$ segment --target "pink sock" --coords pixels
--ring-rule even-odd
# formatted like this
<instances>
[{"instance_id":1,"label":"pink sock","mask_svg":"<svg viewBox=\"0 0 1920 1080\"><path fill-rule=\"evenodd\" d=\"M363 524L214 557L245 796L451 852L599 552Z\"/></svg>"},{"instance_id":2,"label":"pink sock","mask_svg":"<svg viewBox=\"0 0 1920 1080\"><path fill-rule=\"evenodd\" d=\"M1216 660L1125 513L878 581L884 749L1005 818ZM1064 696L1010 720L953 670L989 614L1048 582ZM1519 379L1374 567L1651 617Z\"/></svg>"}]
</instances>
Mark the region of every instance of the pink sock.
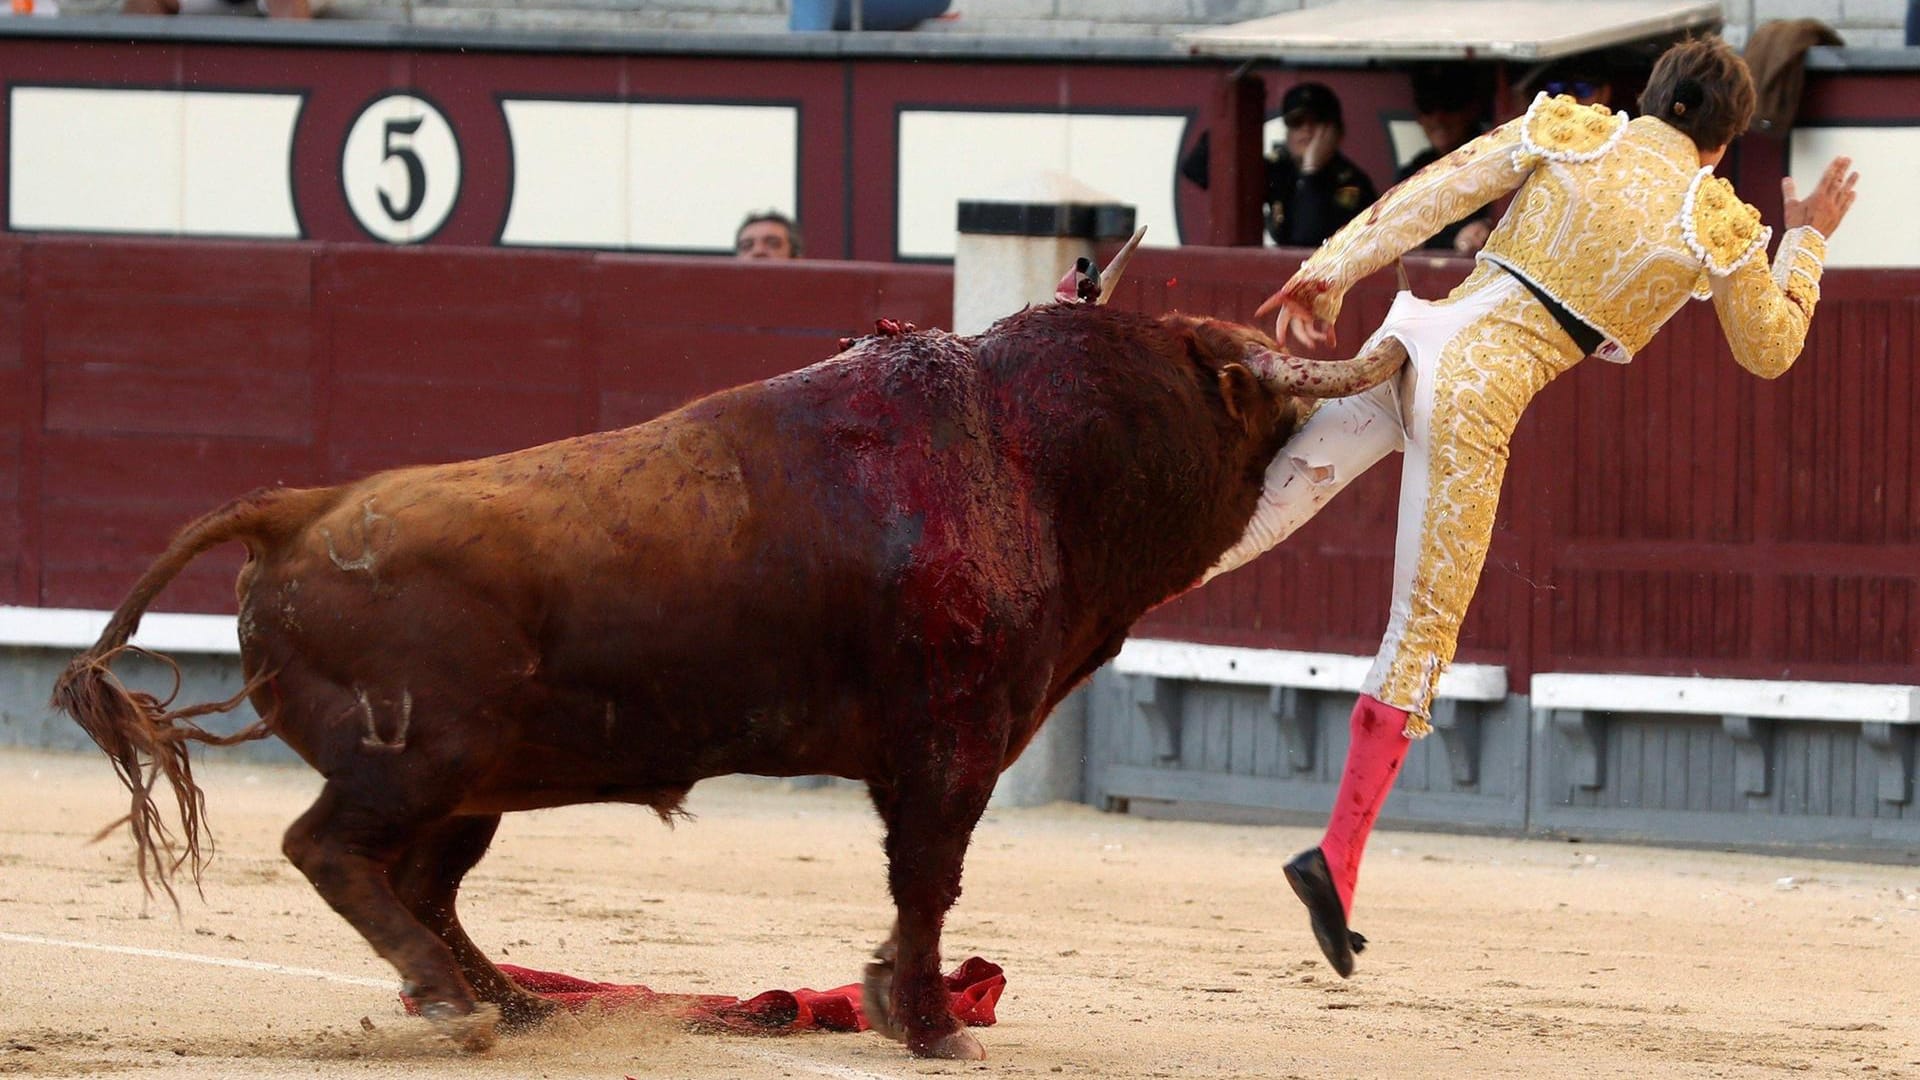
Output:
<instances>
[{"instance_id":1,"label":"pink sock","mask_svg":"<svg viewBox=\"0 0 1920 1080\"><path fill-rule=\"evenodd\" d=\"M1321 846L1344 910L1350 916L1362 853L1375 821L1400 770L1412 741L1402 733L1409 714L1363 694L1358 700L1350 722L1351 737L1342 779Z\"/></svg>"}]
</instances>

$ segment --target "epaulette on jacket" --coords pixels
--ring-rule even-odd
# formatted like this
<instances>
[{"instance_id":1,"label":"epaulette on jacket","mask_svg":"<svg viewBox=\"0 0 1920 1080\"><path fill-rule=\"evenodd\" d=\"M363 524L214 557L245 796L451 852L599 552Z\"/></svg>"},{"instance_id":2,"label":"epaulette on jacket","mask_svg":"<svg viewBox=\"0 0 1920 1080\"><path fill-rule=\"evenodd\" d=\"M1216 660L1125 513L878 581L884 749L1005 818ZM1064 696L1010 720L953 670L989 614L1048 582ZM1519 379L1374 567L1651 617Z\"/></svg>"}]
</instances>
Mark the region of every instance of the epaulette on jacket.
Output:
<instances>
[{"instance_id":1,"label":"epaulette on jacket","mask_svg":"<svg viewBox=\"0 0 1920 1080\"><path fill-rule=\"evenodd\" d=\"M1704 167L1695 175L1682 206L1681 230L1689 248L1701 261L1707 276L1724 277L1739 269L1768 245L1772 231L1762 224L1762 215L1756 208L1740 200L1730 181L1713 175L1711 167ZM1696 297L1708 291L1709 281L1704 277L1695 287Z\"/></svg>"},{"instance_id":2,"label":"epaulette on jacket","mask_svg":"<svg viewBox=\"0 0 1920 1080\"><path fill-rule=\"evenodd\" d=\"M1522 120L1520 148L1514 151L1516 165L1524 168L1539 160L1573 163L1595 160L1616 146L1627 128L1627 119L1600 105L1583 106L1567 95L1550 97L1543 92L1537 95Z\"/></svg>"}]
</instances>

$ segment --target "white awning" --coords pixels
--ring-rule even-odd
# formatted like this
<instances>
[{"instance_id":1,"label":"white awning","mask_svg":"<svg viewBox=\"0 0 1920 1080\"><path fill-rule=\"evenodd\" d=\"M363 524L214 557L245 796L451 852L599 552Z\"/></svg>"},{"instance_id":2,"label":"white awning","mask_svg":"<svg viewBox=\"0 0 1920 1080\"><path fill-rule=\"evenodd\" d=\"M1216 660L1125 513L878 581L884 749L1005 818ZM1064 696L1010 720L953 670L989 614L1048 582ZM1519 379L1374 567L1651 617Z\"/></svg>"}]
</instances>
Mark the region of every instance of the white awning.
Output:
<instances>
[{"instance_id":1,"label":"white awning","mask_svg":"<svg viewBox=\"0 0 1920 1080\"><path fill-rule=\"evenodd\" d=\"M1307 58L1372 59L1389 61L1496 59L1537 62L1654 37L1718 26L1724 19L1719 0L1345 0L1335 3L1181 35L1178 40L1198 55L1296 60Z\"/></svg>"}]
</instances>

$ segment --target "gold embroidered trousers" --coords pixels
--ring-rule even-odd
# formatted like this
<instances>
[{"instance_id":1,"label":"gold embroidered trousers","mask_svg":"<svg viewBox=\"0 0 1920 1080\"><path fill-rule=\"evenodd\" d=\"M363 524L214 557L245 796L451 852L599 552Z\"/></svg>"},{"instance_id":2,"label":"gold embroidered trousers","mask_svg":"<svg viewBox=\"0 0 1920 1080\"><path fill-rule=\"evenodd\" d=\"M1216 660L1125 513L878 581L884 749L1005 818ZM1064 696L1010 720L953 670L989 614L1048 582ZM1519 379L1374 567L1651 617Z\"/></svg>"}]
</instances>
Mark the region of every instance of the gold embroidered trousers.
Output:
<instances>
[{"instance_id":1,"label":"gold embroidered trousers","mask_svg":"<svg viewBox=\"0 0 1920 1080\"><path fill-rule=\"evenodd\" d=\"M1260 506L1246 535L1208 574L1230 570L1284 539L1344 487L1392 450L1404 452L1390 621L1362 692L1409 713L1408 736L1426 735L1436 683L1455 653L1459 631L1484 565L1514 429L1526 405L1544 386L1582 360L1582 354L1545 308L1509 273L1485 262L1446 299L1429 303L1402 292L1375 337L1393 336L1406 346L1410 359L1398 376L1363 394L1324 403L1278 453L1268 470Z\"/></svg>"}]
</instances>

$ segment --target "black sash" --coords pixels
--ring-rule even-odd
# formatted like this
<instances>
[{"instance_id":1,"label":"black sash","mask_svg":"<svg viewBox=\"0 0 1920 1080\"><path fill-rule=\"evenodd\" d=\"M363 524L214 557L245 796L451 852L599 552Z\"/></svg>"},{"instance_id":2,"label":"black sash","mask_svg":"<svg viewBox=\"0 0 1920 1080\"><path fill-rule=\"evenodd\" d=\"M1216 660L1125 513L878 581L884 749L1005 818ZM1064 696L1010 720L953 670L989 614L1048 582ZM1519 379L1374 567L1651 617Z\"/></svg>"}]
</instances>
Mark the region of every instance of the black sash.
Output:
<instances>
[{"instance_id":1,"label":"black sash","mask_svg":"<svg viewBox=\"0 0 1920 1080\"><path fill-rule=\"evenodd\" d=\"M1568 311L1565 307L1528 278L1506 267L1501 267L1514 277L1536 297L1584 355L1590 355L1604 343L1604 336Z\"/></svg>"}]
</instances>

